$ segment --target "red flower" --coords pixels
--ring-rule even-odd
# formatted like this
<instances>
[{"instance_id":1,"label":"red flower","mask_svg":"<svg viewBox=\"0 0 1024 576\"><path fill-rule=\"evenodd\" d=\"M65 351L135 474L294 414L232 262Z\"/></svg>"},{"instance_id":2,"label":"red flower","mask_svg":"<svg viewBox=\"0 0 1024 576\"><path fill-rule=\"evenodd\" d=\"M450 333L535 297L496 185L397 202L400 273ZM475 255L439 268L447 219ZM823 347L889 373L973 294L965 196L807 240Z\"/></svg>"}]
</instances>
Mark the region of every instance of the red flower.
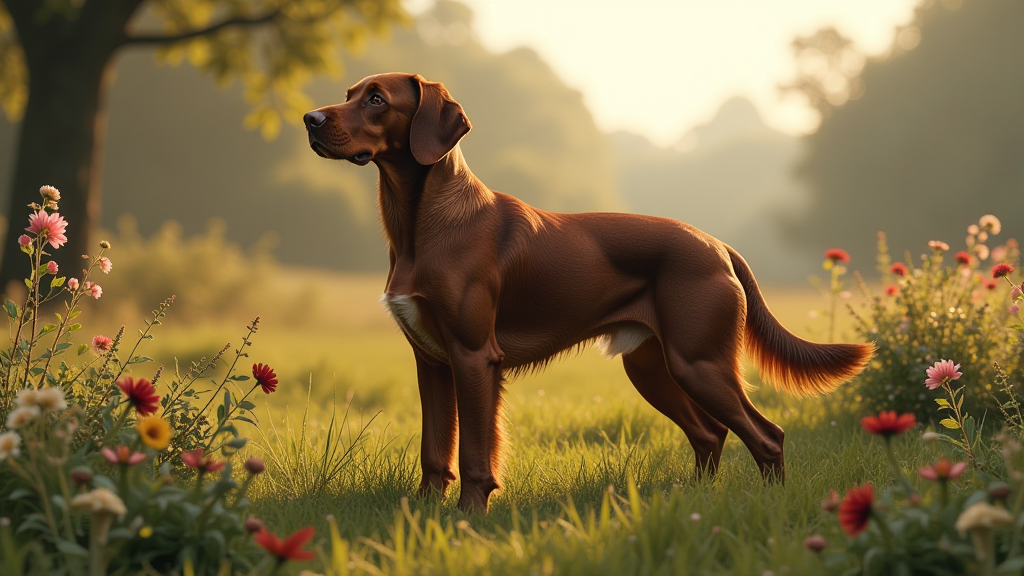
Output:
<instances>
[{"instance_id":1,"label":"red flower","mask_svg":"<svg viewBox=\"0 0 1024 576\"><path fill-rule=\"evenodd\" d=\"M864 486L850 489L839 506L838 519L841 528L852 537L856 536L865 530L870 518L873 504L874 494L873 486L869 483Z\"/></svg>"},{"instance_id":2,"label":"red flower","mask_svg":"<svg viewBox=\"0 0 1024 576\"><path fill-rule=\"evenodd\" d=\"M993 279L982 279L982 283L986 289L990 291L994 290L998 288L998 282Z\"/></svg>"},{"instance_id":3,"label":"red flower","mask_svg":"<svg viewBox=\"0 0 1024 576\"><path fill-rule=\"evenodd\" d=\"M128 401L135 409L138 414L144 416L155 413L159 406L160 396L155 393L155 390L150 381L142 378L136 380L132 377L128 376L117 382L117 386L121 389Z\"/></svg>"},{"instance_id":4,"label":"red flower","mask_svg":"<svg viewBox=\"0 0 1024 576\"><path fill-rule=\"evenodd\" d=\"M268 365L260 364L254 364L252 370L254 378L261 387L265 394L269 394L275 391L278 383L275 372Z\"/></svg>"},{"instance_id":5,"label":"red flower","mask_svg":"<svg viewBox=\"0 0 1024 576\"><path fill-rule=\"evenodd\" d=\"M960 251L956 253L954 259L960 264L965 266L970 264L970 255L964 251Z\"/></svg>"},{"instance_id":6,"label":"red flower","mask_svg":"<svg viewBox=\"0 0 1024 576\"><path fill-rule=\"evenodd\" d=\"M876 416L870 416L864 417L861 421L861 426L871 434L880 435L888 437L902 433L914 427L916 423L915 416L911 413L907 413L897 416L896 411L882 411Z\"/></svg>"},{"instance_id":7,"label":"red flower","mask_svg":"<svg viewBox=\"0 0 1024 576\"><path fill-rule=\"evenodd\" d=\"M845 264L850 262L850 258L849 254L845 251L837 248L833 248L828 250L824 253L824 257L834 262L839 261Z\"/></svg>"},{"instance_id":8,"label":"red flower","mask_svg":"<svg viewBox=\"0 0 1024 576\"><path fill-rule=\"evenodd\" d=\"M207 472L215 472L221 470L224 466L224 462L216 460L205 454L203 449L198 449L188 452L184 452L181 456L186 465L197 470L201 474Z\"/></svg>"},{"instance_id":9,"label":"red flower","mask_svg":"<svg viewBox=\"0 0 1024 576\"><path fill-rule=\"evenodd\" d=\"M290 560L308 560L315 557L315 553L311 551L305 551L301 549L314 535L314 528L311 526L298 531L283 541L279 539L264 528L253 537L257 544L269 553L277 557L279 562Z\"/></svg>"},{"instance_id":10,"label":"red flower","mask_svg":"<svg viewBox=\"0 0 1024 576\"><path fill-rule=\"evenodd\" d=\"M896 262L890 266L890 272L900 277L904 277L908 272L907 266L900 262Z\"/></svg>"},{"instance_id":11,"label":"red flower","mask_svg":"<svg viewBox=\"0 0 1024 576\"><path fill-rule=\"evenodd\" d=\"M1013 267L1007 264L998 264L992 268L992 277L995 279L1004 277L1014 271Z\"/></svg>"},{"instance_id":12,"label":"red flower","mask_svg":"<svg viewBox=\"0 0 1024 576\"><path fill-rule=\"evenodd\" d=\"M955 479L964 473L968 466L967 462L958 462L954 464L947 458L942 458L936 462L933 466L919 467L918 472L921 477L933 481L945 481Z\"/></svg>"},{"instance_id":13,"label":"red flower","mask_svg":"<svg viewBox=\"0 0 1024 576\"><path fill-rule=\"evenodd\" d=\"M885 292L887 296L895 296L898 292L898 287L895 285L890 285L886 288Z\"/></svg>"},{"instance_id":14,"label":"red flower","mask_svg":"<svg viewBox=\"0 0 1024 576\"><path fill-rule=\"evenodd\" d=\"M821 506L824 511L832 513L837 511L841 501L838 492L834 490L830 490L826 499L821 500Z\"/></svg>"}]
</instances>

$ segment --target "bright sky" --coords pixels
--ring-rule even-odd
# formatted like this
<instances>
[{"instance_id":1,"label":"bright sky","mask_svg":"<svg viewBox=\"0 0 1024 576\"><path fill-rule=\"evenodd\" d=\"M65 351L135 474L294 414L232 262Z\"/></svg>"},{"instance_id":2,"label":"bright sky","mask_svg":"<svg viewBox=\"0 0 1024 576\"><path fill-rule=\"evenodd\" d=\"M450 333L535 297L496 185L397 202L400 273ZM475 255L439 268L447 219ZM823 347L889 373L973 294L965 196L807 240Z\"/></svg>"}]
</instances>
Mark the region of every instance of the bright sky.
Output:
<instances>
[{"instance_id":1,"label":"bright sky","mask_svg":"<svg viewBox=\"0 0 1024 576\"><path fill-rule=\"evenodd\" d=\"M916 0L461 0L474 9L477 39L490 49L501 52L522 45L534 48L568 84L581 91L599 126L606 131L624 129L644 135L663 146L675 141L691 127L707 121L726 98L741 94L751 99L771 126L792 134L803 134L816 128L816 117L797 95L781 99L777 86L791 78L795 68L789 42L797 35L808 35L826 25L834 25L868 54L885 53L892 41L895 27L911 21ZM414 13L433 3L429 0L409 0L408 5Z\"/></svg>"}]
</instances>

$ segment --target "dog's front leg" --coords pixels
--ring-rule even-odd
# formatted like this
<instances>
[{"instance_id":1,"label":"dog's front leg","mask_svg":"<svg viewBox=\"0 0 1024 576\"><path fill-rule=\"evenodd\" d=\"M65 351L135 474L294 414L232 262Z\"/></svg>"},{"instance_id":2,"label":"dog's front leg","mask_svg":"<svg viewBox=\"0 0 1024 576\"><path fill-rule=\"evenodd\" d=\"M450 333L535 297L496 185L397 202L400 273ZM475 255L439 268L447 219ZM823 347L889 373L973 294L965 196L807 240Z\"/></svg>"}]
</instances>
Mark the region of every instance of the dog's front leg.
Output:
<instances>
[{"instance_id":1,"label":"dog's front leg","mask_svg":"<svg viewBox=\"0 0 1024 576\"><path fill-rule=\"evenodd\" d=\"M458 507L463 510L475 509L485 513L490 493L499 488L498 475L503 437L500 425L501 394L502 390L501 353L493 339L480 350L454 349L451 360L456 389L459 426L459 470L461 478L461 494Z\"/></svg>"},{"instance_id":2,"label":"dog's front leg","mask_svg":"<svg viewBox=\"0 0 1024 576\"><path fill-rule=\"evenodd\" d=\"M416 353L418 383L422 409L421 463L422 477L418 492L422 497L434 490L438 490L443 498L449 484L456 479L452 467L455 451L458 425L455 386L450 366L442 364L431 364Z\"/></svg>"}]
</instances>

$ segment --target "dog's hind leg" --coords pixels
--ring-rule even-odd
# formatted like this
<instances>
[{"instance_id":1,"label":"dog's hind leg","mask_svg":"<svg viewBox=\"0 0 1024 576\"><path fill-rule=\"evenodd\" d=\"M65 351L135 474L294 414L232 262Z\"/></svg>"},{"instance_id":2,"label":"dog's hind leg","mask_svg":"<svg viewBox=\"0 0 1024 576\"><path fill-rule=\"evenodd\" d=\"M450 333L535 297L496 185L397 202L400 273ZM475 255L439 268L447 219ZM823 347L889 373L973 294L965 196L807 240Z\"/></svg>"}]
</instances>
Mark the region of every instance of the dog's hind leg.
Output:
<instances>
[{"instance_id":1,"label":"dog's hind leg","mask_svg":"<svg viewBox=\"0 0 1024 576\"><path fill-rule=\"evenodd\" d=\"M691 400L669 374L660 342L652 337L634 351L623 356L624 368L630 380L644 399L683 430L694 451L696 464L696 477L713 476L717 470L728 429L705 412Z\"/></svg>"},{"instance_id":2,"label":"dog's hind leg","mask_svg":"<svg viewBox=\"0 0 1024 576\"><path fill-rule=\"evenodd\" d=\"M416 354L417 372L422 411L421 459L422 479L419 488L419 495L424 496L437 489L443 497L449 484L456 479L452 468L456 446L458 425L455 386L450 366L442 364L432 365Z\"/></svg>"}]
</instances>

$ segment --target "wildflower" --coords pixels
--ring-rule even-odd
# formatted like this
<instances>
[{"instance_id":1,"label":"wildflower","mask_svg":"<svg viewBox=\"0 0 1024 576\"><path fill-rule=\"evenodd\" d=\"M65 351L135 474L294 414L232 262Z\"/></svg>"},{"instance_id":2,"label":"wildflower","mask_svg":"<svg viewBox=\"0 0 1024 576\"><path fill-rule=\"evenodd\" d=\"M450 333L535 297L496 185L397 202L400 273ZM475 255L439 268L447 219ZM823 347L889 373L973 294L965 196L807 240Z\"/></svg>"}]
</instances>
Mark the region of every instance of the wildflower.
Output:
<instances>
[{"instance_id":1,"label":"wildflower","mask_svg":"<svg viewBox=\"0 0 1024 576\"><path fill-rule=\"evenodd\" d=\"M821 506L824 511L832 513L838 510L841 500L837 490L830 490L827 498L821 501Z\"/></svg>"},{"instance_id":2,"label":"wildflower","mask_svg":"<svg viewBox=\"0 0 1024 576\"><path fill-rule=\"evenodd\" d=\"M32 242L32 238L24 234L18 237L18 242L21 247L28 247Z\"/></svg>"},{"instance_id":3,"label":"wildflower","mask_svg":"<svg viewBox=\"0 0 1024 576\"><path fill-rule=\"evenodd\" d=\"M839 506L838 519L841 528L851 537L857 536L867 527L872 511L874 495L873 486L869 483L864 486L850 489Z\"/></svg>"},{"instance_id":4,"label":"wildflower","mask_svg":"<svg viewBox=\"0 0 1024 576\"><path fill-rule=\"evenodd\" d=\"M37 389L29 387L19 391L16 398L16 404L18 407L37 406L38 402L38 395L39 391Z\"/></svg>"},{"instance_id":5,"label":"wildflower","mask_svg":"<svg viewBox=\"0 0 1024 576\"><path fill-rule=\"evenodd\" d=\"M949 246L945 242L934 240L928 242L928 246L934 250L938 255L949 250Z\"/></svg>"},{"instance_id":6,"label":"wildflower","mask_svg":"<svg viewBox=\"0 0 1024 576\"><path fill-rule=\"evenodd\" d=\"M984 244L979 244L975 246L975 251L977 255L980 260L986 260L990 255L990 251L988 247Z\"/></svg>"},{"instance_id":7,"label":"wildflower","mask_svg":"<svg viewBox=\"0 0 1024 576\"><path fill-rule=\"evenodd\" d=\"M0 462L9 458L17 458L20 454L20 450L21 438L16 432L11 431L0 434Z\"/></svg>"},{"instance_id":8,"label":"wildflower","mask_svg":"<svg viewBox=\"0 0 1024 576\"><path fill-rule=\"evenodd\" d=\"M112 263L109 258L105 257L100 257L99 262L100 268L103 273L108 274L112 268Z\"/></svg>"},{"instance_id":9,"label":"wildflower","mask_svg":"<svg viewBox=\"0 0 1024 576\"><path fill-rule=\"evenodd\" d=\"M111 248L111 246L109 242L105 240L100 240L100 248L106 250Z\"/></svg>"},{"instance_id":10,"label":"wildflower","mask_svg":"<svg viewBox=\"0 0 1024 576\"><path fill-rule=\"evenodd\" d=\"M297 532L283 541L279 539L264 528L252 538L256 543L269 553L276 556L279 564L288 560L308 560L315 557L315 553L311 551L305 551L301 549L314 535L314 527L307 527Z\"/></svg>"},{"instance_id":11,"label":"wildflower","mask_svg":"<svg viewBox=\"0 0 1024 576\"><path fill-rule=\"evenodd\" d=\"M147 525L139 529L138 534L141 538L146 539L152 536L154 531L152 527Z\"/></svg>"},{"instance_id":12,"label":"wildflower","mask_svg":"<svg viewBox=\"0 0 1024 576\"><path fill-rule=\"evenodd\" d=\"M967 252L963 251L959 251L954 255L955 260L960 264L966 266L970 264L970 256Z\"/></svg>"},{"instance_id":13,"label":"wildflower","mask_svg":"<svg viewBox=\"0 0 1024 576\"><path fill-rule=\"evenodd\" d=\"M807 537L804 542L804 545L807 549L817 553L823 551L827 546L827 540L822 536L818 534Z\"/></svg>"},{"instance_id":14,"label":"wildflower","mask_svg":"<svg viewBox=\"0 0 1024 576\"><path fill-rule=\"evenodd\" d=\"M71 479L75 486L82 486L92 481L95 476L90 468L84 466L80 466L72 469L70 472Z\"/></svg>"},{"instance_id":15,"label":"wildflower","mask_svg":"<svg viewBox=\"0 0 1024 576\"><path fill-rule=\"evenodd\" d=\"M922 441L930 443L934 443L938 441L940 437L940 434L933 432L926 432L921 436Z\"/></svg>"},{"instance_id":16,"label":"wildflower","mask_svg":"<svg viewBox=\"0 0 1024 576\"><path fill-rule=\"evenodd\" d=\"M992 277L995 279L1001 278L1006 276L1014 271L1013 267L1007 264L998 264L992 268Z\"/></svg>"},{"instance_id":17,"label":"wildflower","mask_svg":"<svg viewBox=\"0 0 1024 576\"><path fill-rule=\"evenodd\" d=\"M982 283L987 290L992 291L996 290L998 287L998 282L993 279L984 279Z\"/></svg>"},{"instance_id":18,"label":"wildflower","mask_svg":"<svg viewBox=\"0 0 1024 576\"><path fill-rule=\"evenodd\" d=\"M824 257L834 263L836 262L849 263L850 259L849 255L846 251L837 248L833 248L828 250L824 253Z\"/></svg>"},{"instance_id":19,"label":"wildflower","mask_svg":"<svg viewBox=\"0 0 1024 576\"><path fill-rule=\"evenodd\" d=\"M701 519L701 515L699 513L695 512L691 514L690 519L693 521L698 521Z\"/></svg>"},{"instance_id":20,"label":"wildflower","mask_svg":"<svg viewBox=\"0 0 1024 576\"><path fill-rule=\"evenodd\" d=\"M58 264L53 261L49 261L46 266L46 269L49 274L54 275L58 272Z\"/></svg>"},{"instance_id":21,"label":"wildflower","mask_svg":"<svg viewBox=\"0 0 1024 576\"><path fill-rule=\"evenodd\" d=\"M261 387L265 394L269 394L275 391L278 383L278 381L275 373L268 365L260 364L254 364L252 370L254 378Z\"/></svg>"},{"instance_id":22,"label":"wildflower","mask_svg":"<svg viewBox=\"0 0 1024 576\"><path fill-rule=\"evenodd\" d=\"M25 230L38 235L42 235L50 244L54 249L60 248L68 240L65 234L67 224L66 220L57 213L47 214L44 209L29 216L30 225Z\"/></svg>"},{"instance_id":23,"label":"wildflower","mask_svg":"<svg viewBox=\"0 0 1024 576\"><path fill-rule=\"evenodd\" d=\"M1014 314L1014 315L1018 313L1020 309L1018 305L1014 304L1009 309L1010 314Z\"/></svg>"},{"instance_id":24,"label":"wildflower","mask_svg":"<svg viewBox=\"0 0 1024 576\"><path fill-rule=\"evenodd\" d=\"M58 189L49 185L45 185L40 188L39 192L44 200L55 202L59 202L61 198L60 193Z\"/></svg>"},{"instance_id":25,"label":"wildflower","mask_svg":"<svg viewBox=\"0 0 1024 576\"><path fill-rule=\"evenodd\" d=\"M77 290L79 286L79 281L78 279L73 277L73 278L69 279L67 284L69 289L73 291Z\"/></svg>"},{"instance_id":26,"label":"wildflower","mask_svg":"<svg viewBox=\"0 0 1024 576\"><path fill-rule=\"evenodd\" d=\"M979 220L980 227L994 235L1000 234L1001 229L1001 223L999 219L993 215L990 214L982 216Z\"/></svg>"},{"instance_id":27,"label":"wildflower","mask_svg":"<svg viewBox=\"0 0 1024 576\"><path fill-rule=\"evenodd\" d=\"M1010 294L1011 300L1015 300L1021 297L1024 293L1024 283L1019 287L1015 285L1011 288L1011 292Z\"/></svg>"},{"instance_id":28,"label":"wildflower","mask_svg":"<svg viewBox=\"0 0 1024 576\"><path fill-rule=\"evenodd\" d=\"M266 468L264 461L257 457L250 457L244 462L244 467L250 474L255 475L263 473Z\"/></svg>"},{"instance_id":29,"label":"wildflower","mask_svg":"<svg viewBox=\"0 0 1024 576\"><path fill-rule=\"evenodd\" d=\"M92 345L97 353L105 353L110 351L112 347L113 340L106 336L98 335L93 338Z\"/></svg>"},{"instance_id":30,"label":"wildflower","mask_svg":"<svg viewBox=\"0 0 1024 576\"><path fill-rule=\"evenodd\" d=\"M181 457L187 466L197 470L201 474L208 472L215 472L221 470L224 466L224 461L218 461L207 455L205 455L203 449L197 449L192 451L182 453Z\"/></svg>"},{"instance_id":31,"label":"wildflower","mask_svg":"<svg viewBox=\"0 0 1024 576\"><path fill-rule=\"evenodd\" d=\"M265 527L264 523L260 519L253 516L249 516L244 523L244 527L247 532L251 534L263 531Z\"/></svg>"},{"instance_id":32,"label":"wildflower","mask_svg":"<svg viewBox=\"0 0 1024 576\"><path fill-rule=\"evenodd\" d=\"M973 224L969 226L968 226L967 230L970 235L976 235L979 233L980 229L978 225L974 224Z\"/></svg>"},{"instance_id":33,"label":"wildflower","mask_svg":"<svg viewBox=\"0 0 1024 576\"><path fill-rule=\"evenodd\" d=\"M97 488L87 493L76 495L71 501L71 507L91 512L90 523L90 528L94 536L101 545L106 543L113 517L123 518L127 511L124 502L113 492L105 488Z\"/></svg>"},{"instance_id":34,"label":"wildflower","mask_svg":"<svg viewBox=\"0 0 1024 576\"><path fill-rule=\"evenodd\" d=\"M41 409L37 406L34 405L30 406L24 406L17 408L10 413L6 421L6 427L13 430L21 428L29 423L41 414Z\"/></svg>"},{"instance_id":35,"label":"wildflower","mask_svg":"<svg viewBox=\"0 0 1024 576\"><path fill-rule=\"evenodd\" d=\"M993 261L1005 261L1010 250L1005 246L999 246L991 250L991 256Z\"/></svg>"},{"instance_id":36,"label":"wildflower","mask_svg":"<svg viewBox=\"0 0 1024 576\"><path fill-rule=\"evenodd\" d=\"M955 526L961 534L978 528L997 529L1010 527L1013 523L1013 516L1006 510L983 501L975 504L963 511L957 520Z\"/></svg>"},{"instance_id":37,"label":"wildflower","mask_svg":"<svg viewBox=\"0 0 1024 576\"><path fill-rule=\"evenodd\" d=\"M130 447L123 445L116 446L116 451L108 447L101 448L101 454L108 462L125 466L132 466L145 461L145 455L140 452L133 452Z\"/></svg>"},{"instance_id":38,"label":"wildflower","mask_svg":"<svg viewBox=\"0 0 1024 576\"><path fill-rule=\"evenodd\" d=\"M38 390L36 396L36 401L37 405L41 410L49 412L55 412L65 410L67 407L65 396L65 392L61 388L49 386Z\"/></svg>"},{"instance_id":39,"label":"wildflower","mask_svg":"<svg viewBox=\"0 0 1024 576\"><path fill-rule=\"evenodd\" d=\"M900 277L905 277L908 272L907 266L900 262L896 262L890 266L890 273Z\"/></svg>"},{"instance_id":40,"label":"wildflower","mask_svg":"<svg viewBox=\"0 0 1024 576\"><path fill-rule=\"evenodd\" d=\"M139 419L136 424L136 429L141 439L146 445L155 450L160 451L166 449L169 444L172 437L172 432L170 424L162 418L154 414Z\"/></svg>"},{"instance_id":41,"label":"wildflower","mask_svg":"<svg viewBox=\"0 0 1024 576\"><path fill-rule=\"evenodd\" d=\"M911 413L906 413L899 415L894 411L882 411L876 416L868 416L861 419L861 425L868 433L889 437L900 434L914 427L916 423L915 415Z\"/></svg>"},{"instance_id":42,"label":"wildflower","mask_svg":"<svg viewBox=\"0 0 1024 576\"><path fill-rule=\"evenodd\" d=\"M961 364L954 364L952 360L941 360L932 367L925 370L928 378L924 381L929 390L934 390L943 385L958 379L963 375L959 371Z\"/></svg>"},{"instance_id":43,"label":"wildflower","mask_svg":"<svg viewBox=\"0 0 1024 576\"><path fill-rule=\"evenodd\" d=\"M144 416L154 413L159 406L160 397L155 392L155 390L150 381L142 378L136 379L130 376L128 376L117 382L117 385L125 395L127 400L135 409L139 415Z\"/></svg>"},{"instance_id":44,"label":"wildflower","mask_svg":"<svg viewBox=\"0 0 1024 576\"><path fill-rule=\"evenodd\" d=\"M954 464L947 458L941 458L933 466L918 467L918 472L921 477L927 480L934 481L943 481L955 479L964 473L968 467L967 462L958 462Z\"/></svg>"},{"instance_id":45,"label":"wildflower","mask_svg":"<svg viewBox=\"0 0 1024 576\"><path fill-rule=\"evenodd\" d=\"M988 486L988 494L993 498L1002 501L1007 501L1012 492L1009 484L1005 482L997 481Z\"/></svg>"},{"instance_id":46,"label":"wildflower","mask_svg":"<svg viewBox=\"0 0 1024 576\"><path fill-rule=\"evenodd\" d=\"M896 285L888 285L884 293L888 296L894 296L898 293L899 289Z\"/></svg>"},{"instance_id":47,"label":"wildflower","mask_svg":"<svg viewBox=\"0 0 1024 576\"><path fill-rule=\"evenodd\" d=\"M90 281L85 281L85 289L90 292L90 295L95 299L99 299L102 295L102 288L97 284Z\"/></svg>"}]
</instances>

